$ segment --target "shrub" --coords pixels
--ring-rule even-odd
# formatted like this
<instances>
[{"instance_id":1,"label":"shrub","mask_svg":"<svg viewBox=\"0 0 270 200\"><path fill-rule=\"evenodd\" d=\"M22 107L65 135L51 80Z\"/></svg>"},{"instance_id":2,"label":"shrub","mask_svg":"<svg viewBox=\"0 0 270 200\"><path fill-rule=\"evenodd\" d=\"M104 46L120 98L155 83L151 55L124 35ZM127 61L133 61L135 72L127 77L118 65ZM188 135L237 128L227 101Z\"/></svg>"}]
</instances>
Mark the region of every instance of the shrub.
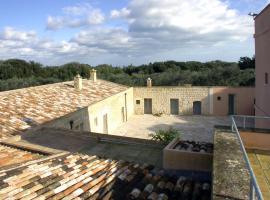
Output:
<instances>
[{"instance_id":1,"label":"shrub","mask_svg":"<svg viewBox=\"0 0 270 200\"><path fill-rule=\"evenodd\" d=\"M152 114L157 117L161 117L163 114L163 112L159 112L159 113Z\"/></svg>"},{"instance_id":2,"label":"shrub","mask_svg":"<svg viewBox=\"0 0 270 200\"><path fill-rule=\"evenodd\" d=\"M157 132L149 134L152 139L153 140L161 142L165 144L167 144L171 142L174 138L180 137L180 135L177 129L173 129L172 127L168 127L170 128L166 130L158 130Z\"/></svg>"}]
</instances>

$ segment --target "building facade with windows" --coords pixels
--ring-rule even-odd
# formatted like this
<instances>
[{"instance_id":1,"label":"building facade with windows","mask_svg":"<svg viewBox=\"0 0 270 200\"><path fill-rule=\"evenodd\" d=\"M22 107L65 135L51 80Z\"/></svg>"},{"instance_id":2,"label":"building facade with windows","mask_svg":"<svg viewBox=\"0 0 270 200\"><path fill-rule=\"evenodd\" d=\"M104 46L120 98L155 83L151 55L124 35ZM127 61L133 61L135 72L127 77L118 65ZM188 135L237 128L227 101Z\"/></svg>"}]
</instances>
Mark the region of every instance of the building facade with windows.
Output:
<instances>
[{"instance_id":1,"label":"building facade with windows","mask_svg":"<svg viewBox=\"0 0 270 200\"><path fill-rule=\"evenodd\" d=\"M149 86L147 87L134 87L134 114L158 114L181 115L209 115L222 116L238 114L245 115L254 115L254 111L253 107L254 101L254 87L203 87L181 86L172 86L162 87L164 86L156 87Z\"/></svg>"},{"instance_id":2,"label":"building facade with windows","mask_svg":"<svg viewBox=\"0 0 270 200\"><path fill-rule=\"evenodd\" d=\"M242 87L238 88L220 87L191 87L193 86L158 87L152 86L152 80L147 78L147 87L129 87L106 81L97 79L95 70L89 79L82 79L79 75L74 78L74 81L46 85L26 88L15 90L0 92L0 134L1 138L6 138L27 131L34 131L36 127L44 126L62 128L74 130L110 134L119 126L124 123L134 114L154 114L183 115L227 115L236 114L253 115L254 88L248 88Z\"/></svg>"},{"instance_id":3,"label":"building facade with windows","mask_svg":"<svg viewBox=\"0 0 270 200\"><path fill-rule=\"evenodd\" d=\"M269 57L270 49L270 5L269 5L259 13L255 18L255 32L254 36L255 40L255 44L256 66L256 86L255 95L256 99L255 104L256 115L261 116L270 116L270 84L269 80L270 70L270 55Z\"/></svg>"}]
</instances>

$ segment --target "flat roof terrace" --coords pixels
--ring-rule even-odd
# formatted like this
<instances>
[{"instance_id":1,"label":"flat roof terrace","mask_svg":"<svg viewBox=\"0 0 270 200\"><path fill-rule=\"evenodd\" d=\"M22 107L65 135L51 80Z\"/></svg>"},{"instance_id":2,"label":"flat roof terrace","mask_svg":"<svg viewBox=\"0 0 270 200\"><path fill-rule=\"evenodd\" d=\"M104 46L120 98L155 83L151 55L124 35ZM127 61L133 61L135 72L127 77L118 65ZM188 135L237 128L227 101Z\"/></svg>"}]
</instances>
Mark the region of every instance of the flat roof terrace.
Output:
<instances>
[{"instance_id":1,"label":"flat roof terrace","mask_svg":"<svg viewBox=\"0 0 270 200\"><path fill-rule=\"evenodd\" d=\"M270 117L262 116L252 116L236 115L232 117L232 130L237 138L240 145L240 149L242 153L242 156L245 160L246 168L248 169L250 182L252 187L250 187L250 194L254 194L257 199L269 199L270 197L269 177L270 173L270 136L270 132L269 127Z\"/></svg>"},{"instance_id":2,"label":"flat roof terrace","mask_svg":"<svg viewBox=\"0 0 270 200\"><path fill-rule=\"evenodd\" d=\"M256 177L258 183L264 198L265 199L270 199L270 151L256 150L250 150L248 149L247 151L249 159L250 162Z\"/></svg>"},{"instance_id":3,"label":"flat roof terrace","mask_svg":"<svg viewBox=\"0 0 270 200\"><path fill-rule=\"evenodd\" d=\"M245 148L247 152L249 161L255 175L264 199L270 199L270 143L269 145L270 137L270 132L265 130L258 130L254 129L256 130L240 130L240 134L242 139L244 143Z\"/></svg>"},{"instance_id":4,"label":"flat roof terrace","mask_svg":"<svg viewBox=\"0 0 270 200\"><path fill-rule=\"evenodd\" d=\"M162 149L165 147L159 143L152 141L141 139L132 138L109 135L102 134L98 134L86 132L72 131L63 129L51 128L42 128L32 133L25 133L21 135L21 139L19 142L24 144L37 145L45 149L49 148L58 151L64 151L80 153L91 155L96 155L102 157L115 159L129 161L129 162L146 163L154 165L159 168L163 167L162 166Z\"/></svg>"}]
</instances>

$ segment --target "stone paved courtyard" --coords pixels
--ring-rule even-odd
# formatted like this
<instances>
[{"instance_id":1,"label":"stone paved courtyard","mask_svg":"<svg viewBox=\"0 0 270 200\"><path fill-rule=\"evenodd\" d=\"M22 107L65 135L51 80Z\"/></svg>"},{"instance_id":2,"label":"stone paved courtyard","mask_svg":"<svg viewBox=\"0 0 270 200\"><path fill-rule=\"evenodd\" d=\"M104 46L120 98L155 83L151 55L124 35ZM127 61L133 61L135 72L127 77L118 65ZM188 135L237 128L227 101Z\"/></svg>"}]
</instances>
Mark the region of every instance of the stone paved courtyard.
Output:
<instances>
[{"instance_id":1,"label":"stone paved courtyard","mask_svg":"<svg viewBox=\"0 0 270 200\"><path fill-rule=\"evenodd\" d=\"M170 116L166 115L159 117L151 115L133 115L128 121L112 133L115 135L141 138L150 139L149 134L161 129L167 129L171 127L178 129L181 134L181 138L187 140L201 141L212 142L213 140L213 129L214 125L230 125L230 117L194 116Z\"/></svg>"}]
</instances>

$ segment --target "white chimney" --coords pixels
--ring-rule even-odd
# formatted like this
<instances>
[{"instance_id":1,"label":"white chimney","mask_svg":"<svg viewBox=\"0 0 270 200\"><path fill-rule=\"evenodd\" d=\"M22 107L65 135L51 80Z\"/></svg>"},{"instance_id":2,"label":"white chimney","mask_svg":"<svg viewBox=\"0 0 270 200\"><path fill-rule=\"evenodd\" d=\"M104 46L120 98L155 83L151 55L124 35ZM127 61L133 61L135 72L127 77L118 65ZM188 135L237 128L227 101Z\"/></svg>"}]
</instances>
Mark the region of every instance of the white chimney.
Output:
<instances>
[{"instance_id":1,"label":"white chimney","mask_svg":"<svg viewBox=\"0 0 270 200\"><path fill-rule=\"evenodd\" d=\"M90 71L90 80L93 80L91 81L96 82L97 78L96 71L97 70L93 69Z\"/></svg>"},{"instance_id":2,"label":"white chimney","mask_svg":"<svg viewBox=\"0 0 270 200\"><path fill-rule=\"evenodd\" d=\"M82 78L78 73L74 78L74 88L78 91L82 90Z\"/></svg>"},{"instance_id":3,"label":"white chimney","mask_svg":"<svg viewBox=\"0 0 270 200\"><path fill-rule=\"evenodd\" d=\"M147 87L152 87L152 79L149 77L147 80Z\"/></svg>"}]
</instances>

